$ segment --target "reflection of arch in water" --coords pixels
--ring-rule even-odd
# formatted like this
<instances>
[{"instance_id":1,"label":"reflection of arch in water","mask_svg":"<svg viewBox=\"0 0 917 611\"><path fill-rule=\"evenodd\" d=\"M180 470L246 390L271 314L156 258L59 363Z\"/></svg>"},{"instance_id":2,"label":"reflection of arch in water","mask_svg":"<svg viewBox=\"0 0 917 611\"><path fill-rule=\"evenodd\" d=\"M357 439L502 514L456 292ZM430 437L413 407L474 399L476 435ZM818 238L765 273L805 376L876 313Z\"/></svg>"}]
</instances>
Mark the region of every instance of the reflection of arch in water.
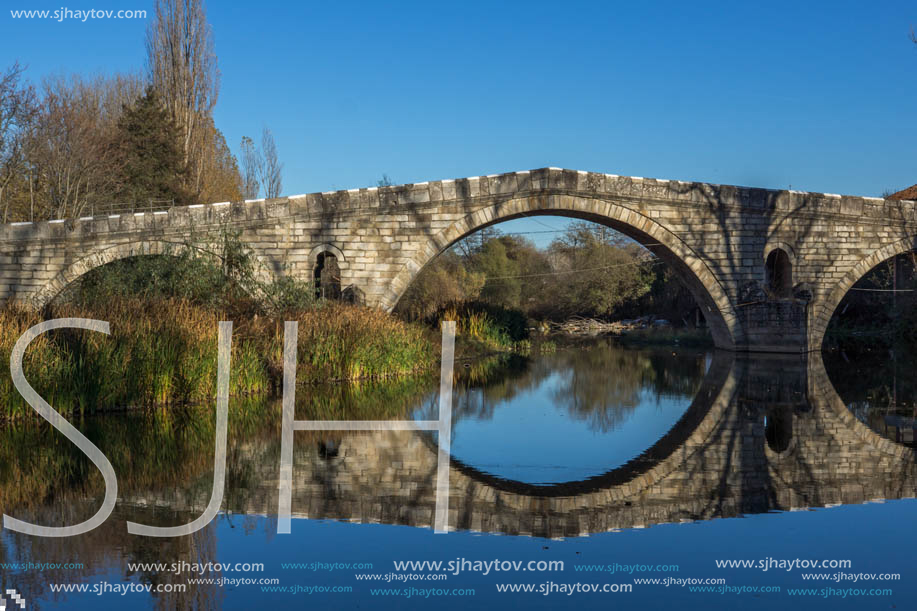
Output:
<instances>
[{"instance_id":1,"label":"reflection of arch in water","mask_svg":"<svg viewBox=\"0 0 917 611\"><path fill-rule=\"evenodd\" d=\"M773 404L770 393L747 387L763 377L742 375L747 366L730 358L725 375L717 358L684 421L633 463L591 480L556 486L547 495L542 487L513 485L453 462L450 471L449 528L548 537L569 537L654 524L738 516L751 513L910 497L917 493L917 467L911 450L883 439L857 421L842 403L825 375L817 352L798 364L806 377L805 388L813 404L810 411L796 409L790 447L777 455L763 439L763 407ZM296 454L293 503L294 517L431 527L435 510L436 447L428 435L420 431L376 432L368 442L361 433L342 436L339 458L333 458L330 446ZM276 513L276 454L259 440L250 446L254 454L263 458L255 467L260 485L231 507L235 513ZM209 501L209 490L203 487L196 496L173 490L157 504L201 513Z\"/></svg>"},{"instance_id":2,"label":"reflection of arch in water","mask_svg":"<svg viewBox=\"0 0 917 611\"><path fill-rule=\"evenodd\" d=\"M675 425L650 448L627 463L603 474L579 481L544 485L538 485L501 478L476 469L453 457L450 462L454 470L471 479L498 490L531 497L568 497L598 492L609 488L628 485L635 490L641 489L661 479L683 464L688 455L696 449L703 446L704 441L716 427L722 414L730 405L737 388L734 372L734 353L717 350L702 384L690 406ZM432 434L424 434L423 438L432 452L436 452L436 444Z\"/></svg>"},{"instance_id":3,"label":"reflection of arch in water","mask_svg":"<svg viewBox=\"0 0 917 611\"><path fill-rule=\"evenodd\" d=\"M794 413L791 407L783 405L771 406L767 408L764 419L765 439L768 447L773 453L781 454L785 452L790 448L793 441L793 421Z\"/></svg>"},{"instance_id":4,"label":"reflection of arch in water","mask_svg":"<svg viewBox=\"0 0 917 611\"><path fill-rule=\"evenodd\" d=\"M838 394L827 372L820 352L812 352L808 360L808 370L807 374L811 401L818 407L830 412L846 426L855 437L868 444L881 453L889 455L897 459L912 460L917 457L917 451L903 445L898 444L881 436L855 417Z\"/></svg>"}]
</instances>

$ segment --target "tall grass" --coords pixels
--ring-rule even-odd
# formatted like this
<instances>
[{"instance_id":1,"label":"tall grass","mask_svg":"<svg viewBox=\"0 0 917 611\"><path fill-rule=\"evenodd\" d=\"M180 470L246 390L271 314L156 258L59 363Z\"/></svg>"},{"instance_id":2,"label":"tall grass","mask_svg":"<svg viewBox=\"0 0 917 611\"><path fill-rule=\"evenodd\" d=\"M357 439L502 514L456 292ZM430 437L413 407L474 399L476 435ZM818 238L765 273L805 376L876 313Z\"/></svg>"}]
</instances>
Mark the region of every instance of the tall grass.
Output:
<instances>
[{"instance_id":1,"label":"tall grass","mask_svg":"<svg viewBox=\"0 0 917 611\"><path fill-rule=\"evenodd\" d=\"M26 352L23 364L26 377L39 394L63 414L148 405L203 402L214 397L217 368L217 337L219 321L229 319L225 313L180 299L145 299L113 298L103 305L85 306L64 305L53 308L44 318L80 317L109 321L111 336L82 330L55 330L39 336ZM278 318L250 317L235 321L231 359L230 392L235 395L263 392L280 387L282 375L283 320L299 320L298 382L307 383L386 377L428 369L436 363L436 348L424 328L399 321L376 309L340 304L327 304L308 311L290 312ZM27 329L43 319L38 314L6 307L0 310L0 362L8 362L14 343ZM0 399L4 400L4 415L15 418L30 410L13 386L8 370L0 375Z\"/></svg>"},{"instance_id":2,"label":"tall grass","mask_svg":"<svg viewBox=\"0 0 917 611\"><path fill-rule=\"evenodd\" d=\"M328 303L313 309L287 312L283 320L298 320L299 326L298 361L298 381L306 383L362 379L372 379L404 374L429 369L436 364L438 356L426 330L420 326L405 323L377 309ZM282 362L282 329L278 321L273 352L277 367Z\"/></svg>"},{"instance_id":3,"label":"tall grass","mask_svg":"<svg viewBox=\"0 0 917 611\"><path fill-rule=\"evenodd\" d=\"M444 307L433 319L438 327L442 320L452 320L456 322L456 333L457 337L471 344L470 348L474 349L478 348L490 351L511 351L528 352L531 346L528 340L527 323L524 315L518 311L478 302L467 302Z\"/></svg>"}]
</instances>

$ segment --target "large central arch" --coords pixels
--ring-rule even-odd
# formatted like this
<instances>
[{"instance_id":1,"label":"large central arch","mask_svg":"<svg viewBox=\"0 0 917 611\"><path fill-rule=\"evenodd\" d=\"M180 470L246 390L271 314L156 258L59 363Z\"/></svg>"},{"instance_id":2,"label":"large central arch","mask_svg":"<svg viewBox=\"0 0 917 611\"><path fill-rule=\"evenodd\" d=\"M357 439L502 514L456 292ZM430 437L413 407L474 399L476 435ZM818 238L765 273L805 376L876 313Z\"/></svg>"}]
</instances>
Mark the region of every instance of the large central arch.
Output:
<instances>
[{"instance_id":1,"label":"large central arch","mask_svg":"<svg viewBox=\"0 0 917 611\"><path fill-rule=\"evenodd\" d=\"M545 195L510 199L466 215L429 237L402 268L398 271L380 305L391 311L416 275L433 259L457 241L487 226L518 218L540 215L562 216L595 222L612 228L635 240L668 264L689 289L698 304L704 310L716 347L733 350L744 338L733 304L724 288L702 258L679 237L648 216L625 206L598 198L563 195Z\"/></svg>"}]
</instances>

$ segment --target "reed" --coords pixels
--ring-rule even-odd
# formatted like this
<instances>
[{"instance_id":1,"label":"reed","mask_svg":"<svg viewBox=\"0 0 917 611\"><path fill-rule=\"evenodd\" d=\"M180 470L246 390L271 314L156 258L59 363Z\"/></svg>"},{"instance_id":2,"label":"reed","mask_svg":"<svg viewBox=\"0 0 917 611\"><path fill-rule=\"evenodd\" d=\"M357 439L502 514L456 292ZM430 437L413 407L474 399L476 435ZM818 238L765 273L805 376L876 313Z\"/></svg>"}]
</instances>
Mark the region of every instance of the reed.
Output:
<instances>
[{"instance_id":1,"label":"reed","mask_svg":"<svg viewBox=\"0 0 917 611\"><path fill-rule=\"evenodd\" d=\"M456 335L464 345L460 345L460 351L463 355L468 352L483 351L506 352L511 351L527 353L531 350L525 318L520 312L488 304L473 302L467 302L444 307L433 319L438 327L442 320L452 320L456 322Z\"/></svg>"},{"instance_id":2,"label":"reed","mask_svg":"<svg viewBox=\"0 0 917 611\"><path fill-rule=\"evenodd\" d=\"M210 400L214 395L217 371L217 337L219 320L232 319L224 312L179 299L148 299L114 298L102 305L85 306L61 305L46 313L48 318L77 317L109 321L112 335L76 330L55 330L36 338L25 354L23 369L32 387L63 415L141 406L197 403ZM425 327L404 323L376 309L340 304L327 304L272 318L246 317L235 321L231 358L230 393L236 395L267 392L282 385L283 320L299 320L298 381L303 384L397 376L430 369L437 363L437 349ZM0 362L8 362L12 347L24 331L43 319L37 314L9 307L0 309ZM0 396L4 401L4 414L13 419L29 412L29 407L14 388L9 373L0 376Z\"/></svg>"}]
</instances>

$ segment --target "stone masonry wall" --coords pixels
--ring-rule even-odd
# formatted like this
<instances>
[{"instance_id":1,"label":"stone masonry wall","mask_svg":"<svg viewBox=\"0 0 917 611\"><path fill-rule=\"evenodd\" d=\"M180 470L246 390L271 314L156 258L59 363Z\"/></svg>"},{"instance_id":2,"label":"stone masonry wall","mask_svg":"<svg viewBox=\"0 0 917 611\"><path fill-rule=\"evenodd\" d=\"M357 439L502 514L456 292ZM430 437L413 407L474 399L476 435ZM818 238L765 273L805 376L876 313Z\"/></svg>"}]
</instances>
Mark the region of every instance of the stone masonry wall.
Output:
<instances>
[{"instance_id":1,"label":"stone masonry wall","mask_svg":"<svg viewBox=\"0 0 917 611\"><path fill-rule=\"evenodd\" d=\"M452 242L488 224L524 216L552 214L598 221L625 232L673 265L704 309L719 347L759 350L800 351L817 349L833 310L853 283L881 260L914 248L917 234L917 205L911 202L630 177L549 168L538 170L398 186L318 193L276 199L182 207L166 211L0 226L0 300L17 300L37 307L45 304L73 280L94 267L128 256L169 253L189 242L212 240L222 227L237 228L259 258L264 275L290 274L311 279L317 253L327 251L337 255L343 282L370 304L391 309L419 270ZM742 327L750 316L740 311L762 301L766 255L776 247L786 251L792 262L794 289L811 298L804 308L805 328L793 317L778 317L755 332Z\"/></svg>"}]
</instances>

